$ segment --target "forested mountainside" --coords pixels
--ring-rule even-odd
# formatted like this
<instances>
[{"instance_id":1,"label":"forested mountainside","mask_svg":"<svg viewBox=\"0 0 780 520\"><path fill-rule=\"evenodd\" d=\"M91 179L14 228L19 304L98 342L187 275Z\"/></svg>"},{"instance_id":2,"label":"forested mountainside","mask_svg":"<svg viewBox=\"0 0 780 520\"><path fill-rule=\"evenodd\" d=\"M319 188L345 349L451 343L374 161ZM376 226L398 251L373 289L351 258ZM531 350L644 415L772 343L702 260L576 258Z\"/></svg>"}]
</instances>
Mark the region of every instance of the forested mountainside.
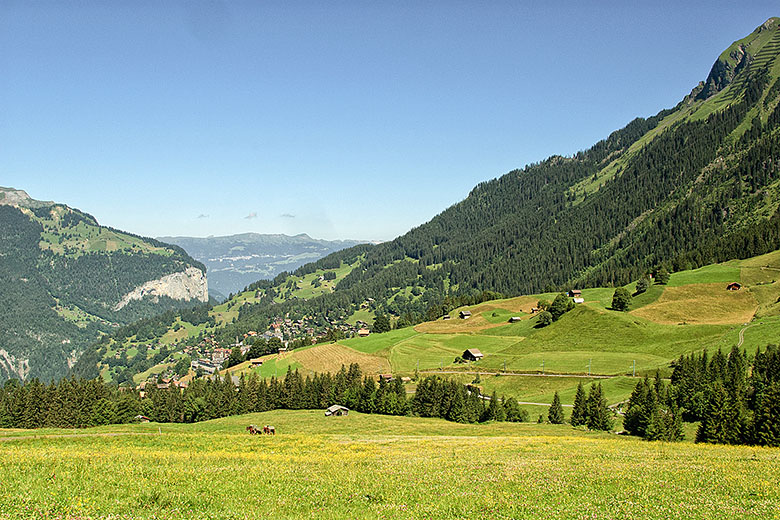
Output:
<instances>
[{"instance_id":1,"label":"forested mountainside","mask_svg":"<svg viewBox=\"0 0 780 520\"><path fill-rule=\"evenodd\" d=\"M220 301L226 299L229 294L236 293L259 279L270 279L285 271L292 271L303 265L317 260L329 254L362 242L353 240L341 240L331 241L314 239L305 234L296 235L244 233L239 235L208 237L159 237L160 241L180 246L195 259L205 264L207 268L210 295Z\"/></svg>"},{"instance_id":2,"label":"forested mountainside","mask_svg":"<svg viewBox=\"0 0 780 520\"><path fill-rule=\"evenodd\" d=\"M337 253L297 271L298 276L314 270L359 262L338 284L334 292L306 302L295 301L272 307L261 301L241 311L247 326L257 328L271 315L292 311L349 314L369 297L378 301L377 310L416 319L440 313L446 298L488 290L510 295L534 293L545 289L625 283L662 264L673 270L759 254L780 248L780 58L780 18L771 18L747 37L734 43L715 63L709 76L673 109L664 110L647 119L638 118L594 146L571 157L556 156L476 186L466 199L397 239L373 247L360 246ZM269 291L278 296L290 282L281 275Z\"/></svg>"},{"instance_id":3,"label":"forested mountainside","mask_svg":"<svg viewBox=\"0 0 780 520\"><path fill-rule=\"evenodd\" d=\"M0 381L10 377L52 379L63 376L85 347L97 340L101 332L111 332L120 324L126 324L171 308L206 301L205 267L191 258L181 248L100 226L92 216L61 204L33 200L24 191L0 187L0 292L3 304L0 308Z\"/></svg>"},{"instance_id":4,"label":"forested mountainside","mask_svg":"<svg viewBox=\"0 0 780 520\"><path fill-rule=\"evenodd\" d=\"M378 315L395 316L399 327L438 317L455 307L495 297L496 293L511 296L571 288L622 285L662 266L674 271L736 258L747 258L780 248L780 18L771 18L747 37L737 41L718 58L708 77L675 106L646 119L639 117L594 146L571 157L556 156L478 185L464 200L391 242L348 248L269 281L258 281L213 312L214 326L200 332L225 344L250 331L261 332L280 320L301 321L317 335L331 327L343 328L361 321L369 323ZM96 360L89 358L87 375Z\"/></svg>"}]
</instances>

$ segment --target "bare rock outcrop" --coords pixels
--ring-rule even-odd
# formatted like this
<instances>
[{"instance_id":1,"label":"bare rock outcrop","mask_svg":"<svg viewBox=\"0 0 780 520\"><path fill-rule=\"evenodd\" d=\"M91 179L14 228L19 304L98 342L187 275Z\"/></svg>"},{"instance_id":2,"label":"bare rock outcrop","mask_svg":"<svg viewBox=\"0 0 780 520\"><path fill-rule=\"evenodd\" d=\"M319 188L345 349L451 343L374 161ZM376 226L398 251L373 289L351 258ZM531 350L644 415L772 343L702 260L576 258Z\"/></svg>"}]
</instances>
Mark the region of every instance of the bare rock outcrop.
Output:
<instances>
[{"instance_id":1,"label":"bare rock outcrop","mask_svg":"<svg viewBox=\"0 0 780 520\"><path fill-rule=\"evenodd\" d=\"M140 300L147 297L151 297L153 301L157 301L160 297L166 296L178 300L208 302L208 294L207 278L203 271L195 267L189 267L183 272L179 272L168 275L156 280L149 281L127 293L115 307L113 311L119 311L133 300Z\"/></svg>"}]
</instances>

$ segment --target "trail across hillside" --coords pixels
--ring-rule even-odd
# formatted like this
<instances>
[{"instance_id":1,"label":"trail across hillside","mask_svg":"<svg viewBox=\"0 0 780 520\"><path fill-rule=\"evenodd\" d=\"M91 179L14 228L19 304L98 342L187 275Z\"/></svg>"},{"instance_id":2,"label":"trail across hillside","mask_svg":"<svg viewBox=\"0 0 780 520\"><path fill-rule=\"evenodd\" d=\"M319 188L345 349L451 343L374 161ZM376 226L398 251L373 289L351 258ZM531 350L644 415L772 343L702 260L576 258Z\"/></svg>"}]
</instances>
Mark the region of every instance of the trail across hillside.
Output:
<instances>
[{"instance_id":1,"label":"trail across hillside","mask_svg":"<svg viewBox=\"0 0 780 520\"><path fill-rule=\"evenodd\" d=\"M467 371L445 370L422 370L420 374L455 374L492 375L505 375L516 376L539 377L552 377L573 378L596 379L610 379L617 376L605 375L565 374L551 373L546 374L538 373L501 372L487 372Z\"/></svg>"},{"instance_id":2,"label":"trail across hillside","mask_svg":"<svg viewBox=\"0 0 780 520\"><path fill-rule=\"evenodd\" d=\"M744 333L747 329L761 324L760 322L758 323L753 323L745 326L740 330L739 335L739 341L737 345L737 349L741 347L744 341Z\"/></svg>"}]
</instances>

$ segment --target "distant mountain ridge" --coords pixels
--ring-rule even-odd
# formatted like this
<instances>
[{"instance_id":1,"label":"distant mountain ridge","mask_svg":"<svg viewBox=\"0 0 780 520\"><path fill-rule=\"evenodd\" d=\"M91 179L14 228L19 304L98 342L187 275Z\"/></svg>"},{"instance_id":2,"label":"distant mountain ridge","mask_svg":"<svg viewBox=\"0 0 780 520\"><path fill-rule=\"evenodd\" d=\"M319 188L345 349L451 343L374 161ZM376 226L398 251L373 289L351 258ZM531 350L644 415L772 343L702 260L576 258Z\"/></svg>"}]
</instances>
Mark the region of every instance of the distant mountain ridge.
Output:
<instances>
[{"instance_id":1,"label":"distant mountain ridge","mask_svg":"<svg viewBox=\"0 0 780 520\"><path fill-rule=\"evenodd\" d=\"M204 266L187 255L181 248L102 226L91 215L58 203L35 200L22 190L0 187L0 381L12 377L50 380L63 376L85 348L105 333L113 331L118 326L174 308L207 302L207 283Z\"/></svg>"},{"instance_id":2,"label":"distant mountain ridge","mask_svg":"<svg viewBox=\"0 0 780 520\"><path fill-rule=\"evenodd\" d=\"M285 271L290 272L307 263L315 261L334 252L366 242L355 240L337 240L331 241L311 238L306 234L291 236L280 234L243 233L229 236L192 237L174 236L159 237L159 241L179 245L194 258L206 265L209 279L210 294L218 299L222 299L231 293L235 293L261 279L271 279Z\"/></svg>"}]
</instances>

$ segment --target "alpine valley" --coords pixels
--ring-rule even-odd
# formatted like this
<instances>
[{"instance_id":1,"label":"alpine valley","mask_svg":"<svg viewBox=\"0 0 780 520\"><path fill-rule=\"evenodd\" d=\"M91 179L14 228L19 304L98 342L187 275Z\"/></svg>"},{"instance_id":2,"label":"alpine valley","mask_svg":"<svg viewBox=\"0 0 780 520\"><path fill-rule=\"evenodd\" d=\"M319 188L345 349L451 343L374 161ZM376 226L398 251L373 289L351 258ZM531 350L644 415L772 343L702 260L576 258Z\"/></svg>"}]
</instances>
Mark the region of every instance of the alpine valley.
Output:
<instances>
[{"instance_id":1,"label":"alpine valley","mask_svg":"<svg viewBox=\"0 0 780 520\"><path fill-rule=\"evenodd\" d=\"M356 245L268 280L259 280L192 323L176 313L142 322L93 347L76 368L77 374L117 381L138 380L178 368L184 376L190 361L216 348L252 341L255 336L275 337L293 347L355 335L379 319L401 329L439 318L456 308L495 299L528 295L525 304L505 307L506 312L530 311L522 305L572 289L630 286L646 274L659 271L681 272L709 265L766 254L780 249L780 19L772 17L748 36L735 42L718 57L708 77L672 108L645 119L639 117L594 146L571 157L556 156L476 186L466 199L389 243ZM666 366L677 355L706 348L718 337L703 333L694 339L678 329L663 332L680 344L642 369L647 371ZM760 279L762 295L752 310L729 322L732 328L758 314L779 315L773 278ZM374 368L410 371L414 353L402 362L395 353ZM574 334L595 319L584 306L566 334ZM530 349L550 350L553 346L516 342L505 354L527 354ZM642 329L647 324L609 320L599 325L609 333L626 326ZM339 355L340 362L361 361L360 356L348 348ZM661 323L685 323L685 316L669 315ZM432 358L438 368L450 351ZM739 280L739 266L727 276ZM140 344L148 355L137 358ZM430 344L427 355L442 346ZM452 352L469 341L460 339ZM557 321L548 330L564 327Z\"/></svg>"},{"instance_id":2,"label":"alpine valley","mask_svg":"<svg viewBox=\"0 0 780 520\"><path fill-rule=\"evenodd\" d=\"M336 251L362 243L355 240L341 240L331 241L314 239L305 234L296 235L245 233L237 235L213 237L158 237L160 241L180 246L196 259L206 265L209 284L209 295L217 300L225 300L229 294L238 292L259 279L270 279L285 271L292 271L305 264L314 261Z\"/></svg>"},{"instance_id":3,"label":"alpine valley","mask_svg":"<svg viewBox=\"0 0 780 520\"><path fill-rule=\"evenodd\" d=\"M50 519L447 518L777 519L780 508L780 103L780 18L771 18L717 56L709 74L673 107L634 121L573 156L554 156L479 184L462 200L392 241L377 244L313 243L306 237L233 236L207 240L167 238L177 246L100 226L90 215L57 203L36 201L20 190L0 188L0 380L0 518ZM258 12L229 2L237 17L220 4L189 13L198 46L190 65L180 25L160 25L171 41L144 27L151 44L170 43L170 69L187 81L164 83L178 97L191 88L195 96L178 128L163 116L147 130L147 111L138 120L156 148L167 131L190 153L179 132L195 121L215 128L214 152L225 191L265 167L259 156L278 155L286 163L311 152L325 180L332 155L367 152L335 131L333 153L319 157L308 138L321 128L296 92L306 92L338 118L353 121L332 99L360 105L359 90L392 110L421 70L452 91L431 65L443 55L412 33L439 44L446 25L456 22L455 74L473 73L461 51L499 65L497 27L520 33L508 9L394 9L375 26L373 9L278 10L256 22ZM246 103L210 104L209 91L224 95L241 90L285 116L294 133L253 114ZM387 68L390 90L373 91L363 80L362 59L385 68L377 48L407 69ZM588 3L574 21L591 32L616 18ZM244 198L273 197L281 188L265 186L224 197L243 211ZM220 304L207 298L206 267L201 258L231 296ZM350 167L351 179L373 204L372 178ZM273 39L244 46L243 33L271 32ZM229 154L259 147L251 161L226 162ZM154 108L173 100L157 88L145 101ZM121 63L123 78L132 78L128 99L143 91ZM664 36L657 16L642 35ZM292 97L265 95L277 81ZM255 244L262 240L279 242L267 256ZM209 76L190 74L189 66L204 63ZM342 97L326 97L330 77ZM391 135L416 129L386 124ZM243 77L244 62L263 74ZM317 188L302 181L294 193ZM524 61L523 48L505 47ZM99 47L111 33L101 26ZM262 124L274 138L254 132ZM276 147L295 136L293 148Z\"/></svg>"}]
</instances>

